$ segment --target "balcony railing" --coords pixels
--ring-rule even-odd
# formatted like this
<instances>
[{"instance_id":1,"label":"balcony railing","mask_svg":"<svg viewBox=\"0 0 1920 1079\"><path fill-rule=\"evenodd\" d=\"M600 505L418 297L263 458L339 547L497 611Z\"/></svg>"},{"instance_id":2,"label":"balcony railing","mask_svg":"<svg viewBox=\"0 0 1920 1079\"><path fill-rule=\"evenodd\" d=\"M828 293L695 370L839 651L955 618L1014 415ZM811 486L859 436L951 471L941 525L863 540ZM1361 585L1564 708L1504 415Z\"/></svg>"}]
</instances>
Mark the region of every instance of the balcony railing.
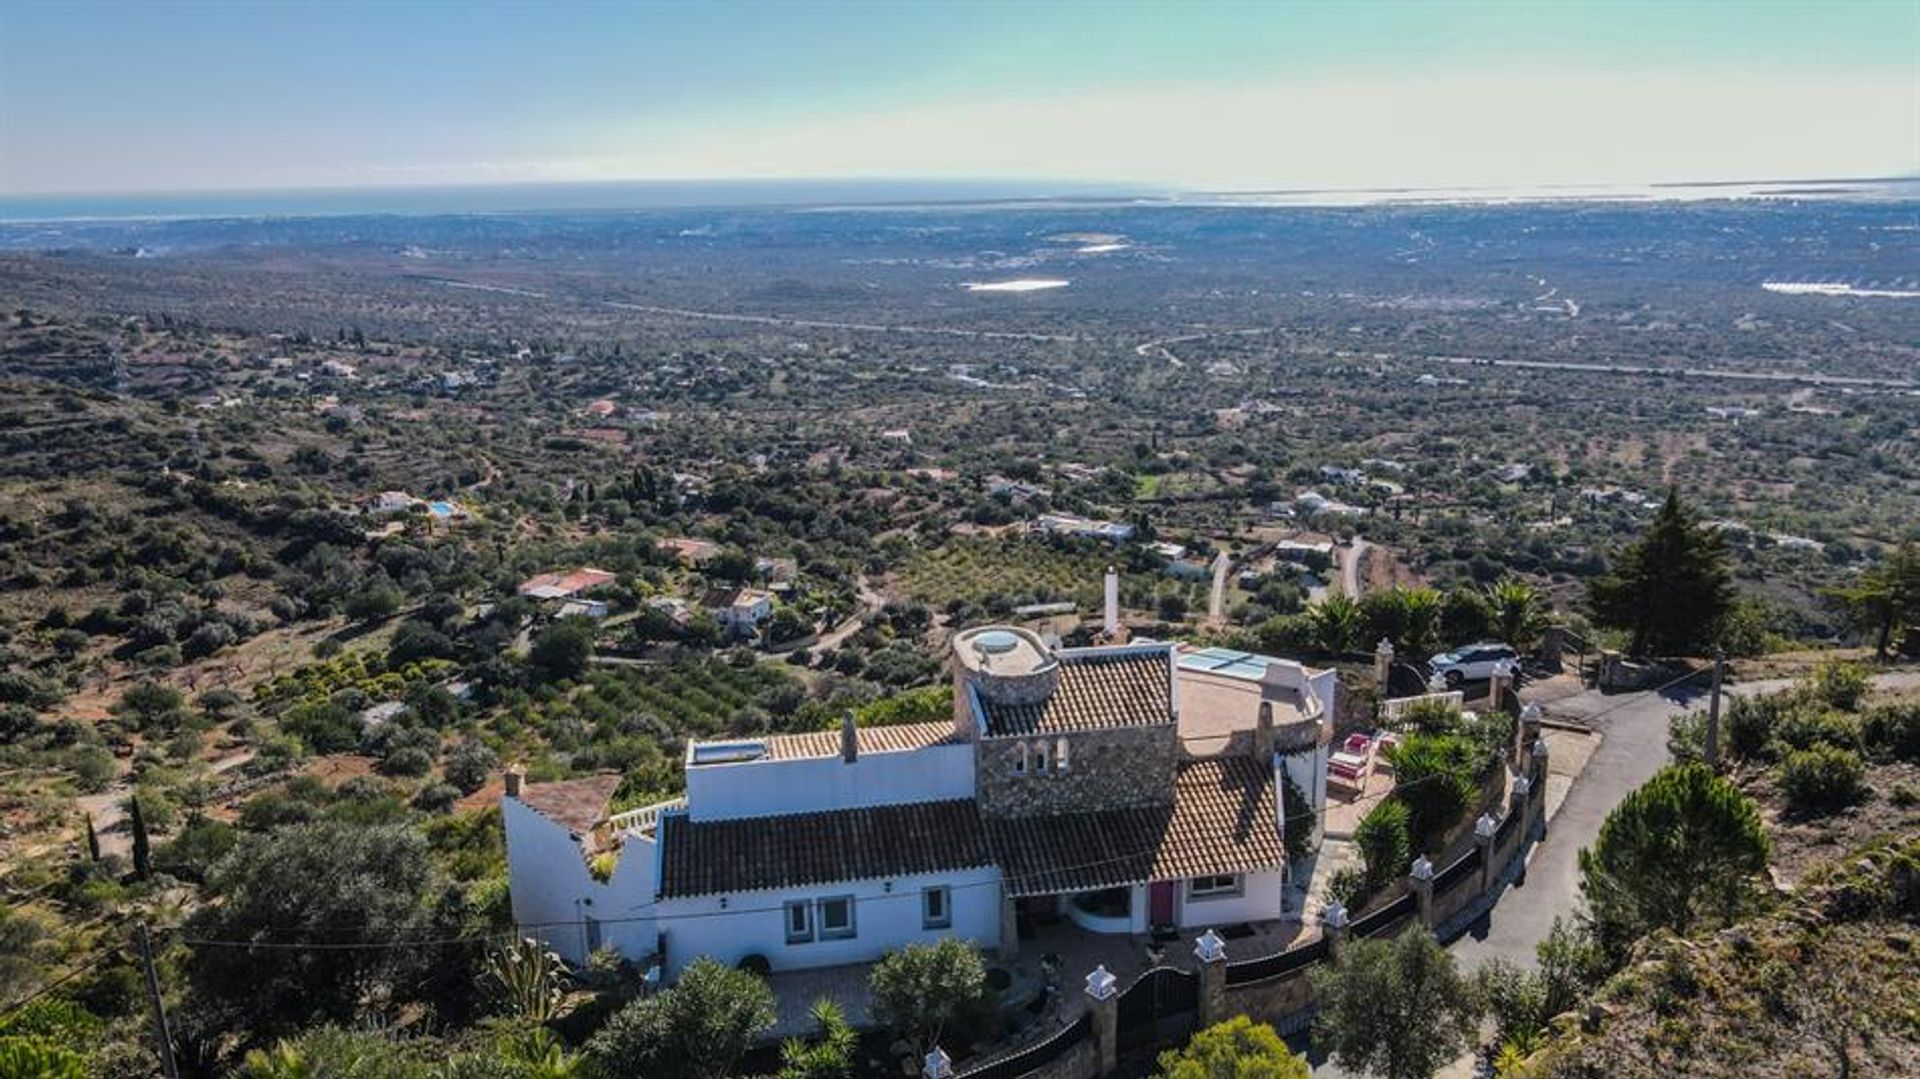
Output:
<instances>
[{"instance_id":1,"label":"balcony railing","mask_svg":"<svg viewBox=\"0 0 1920 1079\"><path fill-rule=\"evenodd\" d=\"M684 796L615 814L608 819L607 828L613 835L629 831L638 831L644 833L656 831L662 814L687 807Z\"/></svg>"}]
</instances>

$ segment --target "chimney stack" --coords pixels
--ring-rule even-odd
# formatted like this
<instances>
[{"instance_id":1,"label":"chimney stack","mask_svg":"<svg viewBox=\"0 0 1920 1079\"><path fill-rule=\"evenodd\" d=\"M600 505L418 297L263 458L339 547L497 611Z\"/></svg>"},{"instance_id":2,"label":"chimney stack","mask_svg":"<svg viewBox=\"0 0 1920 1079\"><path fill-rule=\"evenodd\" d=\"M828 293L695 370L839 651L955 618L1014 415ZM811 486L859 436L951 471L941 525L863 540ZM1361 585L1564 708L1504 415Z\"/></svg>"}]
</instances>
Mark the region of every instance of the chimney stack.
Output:
<instances>
[{"instance_id":1,"label":"chimney stack","mask_svg":"<svg viewBox=\"0 0 1920 1079\"><path fill-rule=\"evenodd\" d=\"M1254 755L1257 762L1264 766L1270 766L1275 752L1275 734L1272 702L1262 700L1259 705L1256 726L1254 733Z\"/></svg>"},{"instance_id":2,"label":"chimney stack","mask_svg":"<svg viewBox=\"0 0 1920 1079\"><path fill-rule=\"evenodd\" d=\"M1110 637L1115 634L1120 625L1119 602L1119 576L1115 567L1110 564L1106 570L1104 582L1104 632Z\"/></svg>"},{"instance_id":3,"label":"chimney stack","mask_svg":"<svg viewBox=\"0 0 1920 1079\"><path fill-rule=\"evenodd\" d=\"M849 710L844 713L841 728L841 755L844 762L848 764L856 763L858 757L857 736L857 730L853 711Z\"/></svg>"},{"instance_id":4,"label":"chimney stack","mask_svg":"<svg viewBox=\"0 0 1920 1079\"><path fill-rule=\"evenodd\" d=\"M506 796L516 798L520 797L522 785L524 780L524 769L519 764L512 764L504 771L504 788Z\"/></svg>"}]
</instances>

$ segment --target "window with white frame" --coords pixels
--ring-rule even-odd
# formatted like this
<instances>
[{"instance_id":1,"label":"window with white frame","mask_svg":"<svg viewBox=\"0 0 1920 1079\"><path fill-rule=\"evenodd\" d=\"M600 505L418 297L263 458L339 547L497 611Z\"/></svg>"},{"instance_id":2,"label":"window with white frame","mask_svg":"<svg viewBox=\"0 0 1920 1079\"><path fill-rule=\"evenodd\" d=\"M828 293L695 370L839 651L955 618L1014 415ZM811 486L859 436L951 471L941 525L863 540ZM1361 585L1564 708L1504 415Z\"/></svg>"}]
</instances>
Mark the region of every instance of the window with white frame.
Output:
<instances>
[{"instance_id":1,"label":"window with white frame","mask_svg":"<svg viewBox=\"0 0 1920 1079\"><path fill-rule=\"evenodd\" d=\"M944 886L936 886L923 889L923 929L944 929L952 927L952 920L950 888Z\"/></svg>"},{"instance_id":2,"label":"window with white frame","mask_svg":"<svg viewBox=\"0 0 1920 1079\"><path fill-rule=\"evenodd\" d=\"M1056 740L1054 755L1054 766L1056 774L1064 774L1070 770L1068 741L1064 736Z\"/></svg>"},{"instance_id":3,"label":"window with white frame","mask_svg":"<svg viewBox=\"0 0 1920 1079\"><path fill-rule=\"evenodd\" d=\"M850 895L820 899L817 904L819 939L824 940L853 938L856 934L853 899Z\"/></svg>"},{"instance_id":4,"label":"window with white frame","mask_svg":"<svg viewBox=\"0 0 1920 1079\"><path fill-rule=\"evenodd\" d=\"M1243 881L1241 876L1220 874L1195 877L1190 879L1188 886L1188 894L1190 898L1199 899L1236 896L1242 893Z\"/></svg>"},{"instance_id":5,"label":"window with white frame","mask_svg":"<svg viewBox=\"0 0 1920 1079\"><path fill-rule=\"evenodd\" d=\"M789 944L807 942L814 939L812 916L812 904L804 900L785 903L785 913L786 939Z\"/></svg>"}]
</instances>

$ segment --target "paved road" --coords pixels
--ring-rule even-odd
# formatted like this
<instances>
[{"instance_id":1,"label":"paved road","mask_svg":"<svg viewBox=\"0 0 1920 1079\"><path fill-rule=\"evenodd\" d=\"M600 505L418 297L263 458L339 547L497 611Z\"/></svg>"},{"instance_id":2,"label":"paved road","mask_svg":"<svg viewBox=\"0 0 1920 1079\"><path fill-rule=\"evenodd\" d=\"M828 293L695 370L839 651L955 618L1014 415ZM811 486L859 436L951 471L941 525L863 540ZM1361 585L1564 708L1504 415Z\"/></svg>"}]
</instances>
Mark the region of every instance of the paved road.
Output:
<instances>
[{"instance_id":1,"label":"paved road","mask_svg":"<svg viewBox=\"0 0 1920 1079\"><path fill-rule=\"evenodd\" d=\"M1553 703L1550 714L1588 721L1605 735L1582 774L1576 778L1543 840L1532 850L1523 884L1502 897L1493 912L1451 947L1462 967L1473 968L1494 957L1531 967L1536 943L1546 937L1556 916L1570 915L1578 906L1577 850L1590 844L1606 815L1627 794L1650 778L1667 760L1666 743L1670 719L1704 703L1704 680L1661 693L1608 696L1590 691Z\"/></svg>"},{"instance_id":2,"label":"paved road","mask_svg":"<svg viewBox=\"0 0 1920 1079\"><path fill-rule=\"evenodd\" d=\"M1361 597L1361 588L1359 575L1362 557L1369 545L1363 538L1356 534L1348 546L1336 549L1336 555L1339 565L1341 592L1350 598L1357 600Z\"/></svg>"},{"instance_id":3,"label":"paved road","mask_svg":"<svg viewBox=\"0 0 1920 1079\"><path fill-rule=\"evenodd\" d=\"M1535 847L1528 864L1525 884L1504 896L1486 919L1451 947L1462 966L1472 968L1494 957L1531 967L1536 944L1547 936L1556 915L1572 915L1579 907L1577 851L1591 844L1606 816L1625 795L1642 784L1668 761L1666 742L1670 718L1706 704L1707 680L1704 676L1665 693L1623 694L1609 697L1591 690L1547 705L1550 714L1585 720L1605 735L1584 772L1574 781L1544 840ZM1875 680L1879 688L1920 688L1920 672L1904 671L1880 675ZM1785 689L1790 680L1765 680L1729 686L1731 694L1750 695Z\"/></svg>"}]
</instances>

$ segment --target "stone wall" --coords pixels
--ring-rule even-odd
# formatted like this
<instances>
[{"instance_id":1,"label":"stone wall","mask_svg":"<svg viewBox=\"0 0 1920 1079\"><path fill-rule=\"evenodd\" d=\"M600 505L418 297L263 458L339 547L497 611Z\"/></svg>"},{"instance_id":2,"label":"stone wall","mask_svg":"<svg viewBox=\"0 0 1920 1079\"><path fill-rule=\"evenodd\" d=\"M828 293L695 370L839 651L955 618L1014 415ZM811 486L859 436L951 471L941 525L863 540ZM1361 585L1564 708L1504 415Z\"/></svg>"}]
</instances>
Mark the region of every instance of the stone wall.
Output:
<instances>
[{"instance_id":1,"label":"stone wall","mask_svg":"<svg viewBox=\"0 0 1920 1079\"><path fill-rule=\"evenodd\" d=\"M982 814L1004 817L1041 815L1167 804L1172 800L1178 743L1177 728L1169 724L1022 737L984 738L977 743L978 800ZM1051 766L1063 739L1068 747L1066 770L1037 771L1036 763L1043 749ZM1025 775L1016 771L1023 745L1027 749L1029 765Z\"/></svg>"}]
</instances>

